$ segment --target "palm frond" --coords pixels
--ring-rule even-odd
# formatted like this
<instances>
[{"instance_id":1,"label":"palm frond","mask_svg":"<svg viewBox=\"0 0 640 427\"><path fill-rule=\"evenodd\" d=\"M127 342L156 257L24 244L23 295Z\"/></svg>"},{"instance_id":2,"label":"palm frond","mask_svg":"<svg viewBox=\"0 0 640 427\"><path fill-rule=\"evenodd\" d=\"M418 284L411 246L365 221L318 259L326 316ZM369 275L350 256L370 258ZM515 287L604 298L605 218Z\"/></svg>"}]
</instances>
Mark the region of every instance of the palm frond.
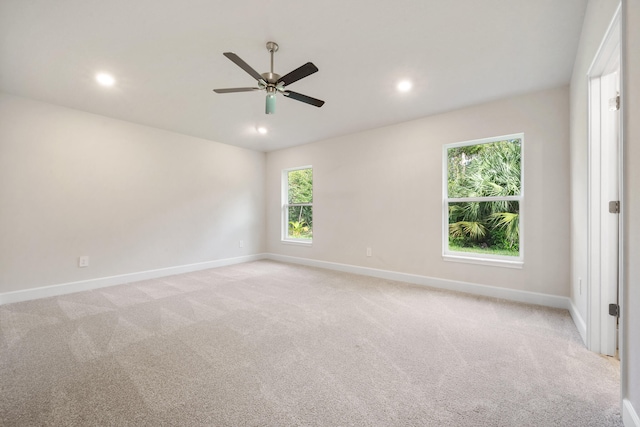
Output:
<instances>
[{"instance_id":1,"label":"palm frond","mask_svg":"<svg viewBox=\"0 0 640 427\"><path fill-rule=\"evenodd\" d=\"M466 221L460 221L455 223L449 224L449 233L451 237L457 238L464 237L468 237L475 240L479 240L483 238L487 233L487 229L484 224L480 222Z\"/></svg>"}]
</instances>

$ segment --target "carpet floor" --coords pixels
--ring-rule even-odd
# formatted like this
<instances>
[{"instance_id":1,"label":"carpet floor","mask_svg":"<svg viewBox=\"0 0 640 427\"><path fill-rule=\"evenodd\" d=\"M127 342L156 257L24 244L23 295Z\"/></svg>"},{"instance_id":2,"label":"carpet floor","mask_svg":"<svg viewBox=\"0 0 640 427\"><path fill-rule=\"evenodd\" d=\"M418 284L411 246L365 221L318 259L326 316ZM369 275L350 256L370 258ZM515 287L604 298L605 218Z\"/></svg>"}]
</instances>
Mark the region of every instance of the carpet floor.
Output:
<instances>
[{"instance_id":1,"label":"carpet floor","mask_svg":"<svg viewBox=\"0 0 640 427\"><path fill-rule=\"evenodd\" d=\"M49 298L0 306L0 426L409 426L622 426L619 404L619 372L614 362L586 350L567 311L485 298L351 274L268 261L260 261Z\"/></svg>"}]
</instances>

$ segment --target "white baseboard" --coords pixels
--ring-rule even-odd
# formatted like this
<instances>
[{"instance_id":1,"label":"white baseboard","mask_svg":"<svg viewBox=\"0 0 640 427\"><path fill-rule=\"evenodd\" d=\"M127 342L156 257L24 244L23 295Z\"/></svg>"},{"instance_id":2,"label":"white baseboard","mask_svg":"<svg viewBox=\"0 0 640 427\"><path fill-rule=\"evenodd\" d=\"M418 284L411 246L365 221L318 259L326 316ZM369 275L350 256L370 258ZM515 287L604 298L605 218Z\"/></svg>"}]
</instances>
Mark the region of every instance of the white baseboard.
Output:
<instances>
[{"instance_id":1,"label":"white baseboard","mask_svg":"<svg viewBox=\"0 0 640 427\"><path fill-rule=\"evenodd\" d=\"M497 287L431 277L371 268L323 261L281 255L270 253L266 253L265 258L278 261L310 266L351 273L421 285L437 288L496 298L570 310L570 299L566 297Z\"/></svg>"},{"instance_id":2,"label":"white baseboard","mask_svg":"<svg viewBox=\"0 0 640 427\"><path fill-rule=\"evenodd\" d=\"M264 254L253 255L223 259L172 267L94 279L73 282L28 289L4 293L0 293L0 305L36 299L55 296L122 284L202 270L264 259Z\"/></svg>"},{"instance_id":3,"label":"white baseboard","mask_svg":"<svg viewBox=\"0 0 640 427\"><path fill-rule=\"evenodd\" d=\"M640 418L631 403L628 399L623 399L622 412L623 423L625 427L640 427Z\"/></svg>"},{"instance_id":4,"label":"white baseboard","mask_svg":"<svg viewBox=\"0 0 640 427\"><path fill-rule=\"evenodd\" d=\"M572 301L569 298L569 311L574 322L586 347L587 344L587 340L586 323L580 314L579 311Z\"/></svg>"},{"instance_id":5,"label":"white baseboard","mask_svg":"<svg viewBox=\"0 0 640 427\"><path fill-rule=\"evenodd\" d=\"M310 266L421 285L435 288L462 292L520 302L570 310L578 328L581 334L587 329L577 311L573 308L569 298L539 293L444 279L338 263L267 253L205 262L146 271L121 275L86 280L42 287L4 293L0 294L0 305L66 294L161 277L265 259Z\"/></svg>"}]
</instances>

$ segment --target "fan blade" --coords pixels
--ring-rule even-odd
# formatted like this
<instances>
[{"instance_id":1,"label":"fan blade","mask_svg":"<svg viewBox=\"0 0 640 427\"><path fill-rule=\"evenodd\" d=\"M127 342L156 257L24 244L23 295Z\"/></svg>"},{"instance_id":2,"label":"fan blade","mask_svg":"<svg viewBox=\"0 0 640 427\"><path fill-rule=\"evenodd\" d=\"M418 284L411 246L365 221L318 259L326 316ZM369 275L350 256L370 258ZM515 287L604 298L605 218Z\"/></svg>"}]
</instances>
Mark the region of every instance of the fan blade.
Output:
<instances>
[{"instance_id":1,"label":"fan blade","mask_svg":"<svg viewBox=\"0 0 640 427\"><path fill-rule=\"evenodd\" d=\"M285 86L295 82L312 74L318 71L318 69L313 63L309 62L287 74L279 79L276 83L284 83Z\"/></svg>"},{"instance_id":2,"label":"fan blade","mask_svg":"<svg viewBox=\"0 0 640 427\"><path fill-rule=\"evenodd\" d=\"M284 91L283 94L288 97L308 104L313 105L317 107L320 107L326 102L321 100L314 98L298 93L291 91Z\"/></svg>"},{"instance_id":3,"label":"fan blade","mask_svg":"<svg viewBox=\"0 0 640 427\"><path fill-rule=\"evenodd\" d=\"M257 80L263 79L263 77L256 71L238 56L234 53L230 52L226 52L222 54L225 56L245 71Z\"/></svg>"},{"instance_id":4,"label":"fan blade","mask_svg":"<svg viewBox=\"0 0 640 427\"><path fill-rule=\"evenodd\" d=\"M217 93L229 93L242 92L246 92L260 90L259 88L253 88L246 87L242 88L236 88L216 89L212 90Z\"/></svg>"}]
</instances>

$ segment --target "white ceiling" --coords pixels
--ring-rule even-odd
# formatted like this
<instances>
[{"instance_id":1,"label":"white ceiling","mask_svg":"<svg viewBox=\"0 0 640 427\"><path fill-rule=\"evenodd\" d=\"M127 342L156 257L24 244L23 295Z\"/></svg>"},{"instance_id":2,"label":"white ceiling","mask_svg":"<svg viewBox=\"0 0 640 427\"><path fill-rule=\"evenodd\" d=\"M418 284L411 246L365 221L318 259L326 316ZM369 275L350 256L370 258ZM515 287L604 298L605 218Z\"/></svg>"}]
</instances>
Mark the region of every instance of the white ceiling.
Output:
<instances>
[{"instance_id":1,"label":"white ceiling","mask_svg":"<svg viewBox=\"0 0 640 427\"><path fill-rule=\"evenodd\" d=\"M384 1L358 0L289 1L281 0L173 0L0 0L0 91L198 137L257 150L269 151L404 121L504 97L569 83L587 0L406 0ZM264 44L271 39L281 45L275 56L275 72L282 75L311 60L321 71L290 85L288 89L327 101L319 108L279 96L276 115L264 115L265 92L214 94L214 88L255 86L255 80L221 54L233 51L260 73L269 70L269 55ZM117 80L116 87L104 88L95 83L96 72L109 71ZM395 85L401 78L413 79L415 89L406 95L396 92ZM255 126L266 126L270 133L259 136Z\"/></svg>"}]
</instances>

